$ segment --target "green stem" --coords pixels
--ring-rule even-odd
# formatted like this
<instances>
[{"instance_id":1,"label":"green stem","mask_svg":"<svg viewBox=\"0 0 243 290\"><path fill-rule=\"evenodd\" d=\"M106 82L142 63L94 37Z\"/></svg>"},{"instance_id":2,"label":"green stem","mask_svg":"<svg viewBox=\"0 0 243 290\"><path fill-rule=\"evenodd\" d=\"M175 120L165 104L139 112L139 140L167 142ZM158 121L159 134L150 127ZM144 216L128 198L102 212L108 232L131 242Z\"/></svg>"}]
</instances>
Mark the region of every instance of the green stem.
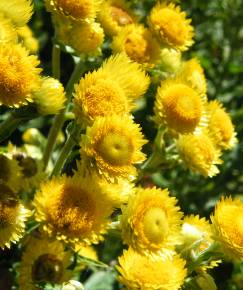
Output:
<instances>
[{"instance_id":1,"label":"green stem","mask_svg":"<svg viewBox=\"0 0 243 290\"><path fill-rule=\"evenodd\" d=\"M53 124L49 133L46 147L43 158L44 168L46 168L48 164L51 154L56 143L56 141L58 134L62 127L65 121L65 113L67 109L65 107L59 114L55 116L53 123ZM66 89L67 103L67 107L71 100L74 84L77 82L84 71L83 64L80 60L76 66L67 84Z\"/></svg>"},{"instance_id":2,"label":"green stem","mask_svg":"<svg viewBox=\"0 0 243 290\"><path fill-rule=\"evenodd\" d=\"M60 55L61 53L59 45L55 44L53 45L52 54L52 76L57 79L60 79Z\"/></svg>"},{"instance_id":3,"label":"green stem","mask_svg":"<svg viewBox=\"0 0 243 290\"><path fill-rule=\"evenodd\" d=\"M55 165L51 176L57 176L61 171L66 160L72 149L76 143L72 135L70 135L67 140L63 148L62 149L58 158Z\"/></svg>"}]
</instances>

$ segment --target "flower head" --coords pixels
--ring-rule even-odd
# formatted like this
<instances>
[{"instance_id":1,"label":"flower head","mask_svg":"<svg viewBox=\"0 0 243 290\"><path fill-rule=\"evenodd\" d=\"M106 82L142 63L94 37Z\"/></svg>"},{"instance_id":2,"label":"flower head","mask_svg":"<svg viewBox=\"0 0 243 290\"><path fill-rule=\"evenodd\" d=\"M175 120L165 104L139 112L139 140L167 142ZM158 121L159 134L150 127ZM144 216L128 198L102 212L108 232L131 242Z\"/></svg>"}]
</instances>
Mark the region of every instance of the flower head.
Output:
<instances>
[{"instance_id":1,"label":"flower head","mask_svg":"<svg viewBox=\"0 0 243 290\"><path fill-rule=\"evenodd\" d=\"M229 149L233 147L234 147L237 142L236 133L230 117L223 107L222 104L215 100L208 103L207 109L208 109L209 120L208 127L209 133L212 137L218 147L224 149Z\"/></svg>"},{"instance_id":2,"label":"flower head","mask_svg":"<svg viewBox=\"0 0 243 290\"><path fill-rule=\"evenodd\" d=\"M160 47L156 40L152 35L150 31L141 24L130 24L121 29L119 33L113 38L112 47L113 52L116 53L124 51L132 60L150 67L155 65L159 61L160 55Z\"/></svg>"},{"instance_id":3,"label":"flower head","mask_svg":"<svg viewBox=\"0 0 243 290\"><path fill-rule=\"evenodd\" d=\"M193 28L190 24L191 20L186 18L186 13L181 11L179 6L175 6L175 4L171 3L167 4L166 0L163 4L159 3L155 5L151 12L149 16L149 25L151 29L157 36L160 41L164 44L170 47L183 51L187 50L193 43L192 36L193 38Z\"/></svg>"},{"instance_id":4,"label":"flower head","mask_svg":"<svg viewBox=\"0 0 243 290\"><path fill-rule=\"evenodd\" d=\"M6 247L10 248L11 243L15 243L19 241L20 238L24 235L25 229L25 223L27 219L30 215L30 211L25 208L20 202L16 194L7 186L3 184L0 184L0 248L4 248Z\"/></svg>"},{"instance_id":5,"label":"flower head","mask_svg":"<svg viewBox=\"0 0 243 290\"><path fill-rule=\"evenodd\" d=\"M30 19L32 15L33 11L33 9L32 0L1 0L0 3L0 13L3 13L5 17L11 20L17 27L21 27L25 25Z\"/></svg>"},{"instance_id":6,"label":"flower head","mask_svg":"<svg viewBox=\"0 0 243 290\"><path fill-rule=\"evenodd\" d=\"M138 125L134 123L128 116L120 117L116 115L110 116L112 117L97 118L92 127L88 127L86 135L83 135L81 142L81 154L91 166L97 168L98 173L112 180L120 177L133 178L136 176L136 169L134 165L145 160L145 155L141 152L141 148L146 142L142 134Z\"/></svg>"},{"instance_id":7,"label":"flower head","mask_svg":"<svg viewBox=\"0 0 243 290\"><path fill-rule=\"evenodd\" d=\"M122 214L121 218L122 234L124 242L143 254L169 254L173 253L174 246L179 243L179 232L182 214L179 210L179 208L176 204L177 200L173 197L169 197L169 193L167 189L163 190L154 188L146 189L138 188L133 195L129 198L128 205L122 207Z\"/></svg>"},{"instance_id":8,"label":"flower head","mask_svg":"<svg viewBox=\"0 0 243 290\"><path fill-rule=\"evenodd\" d=\"M17 42L17 35L16 30L13 24L10 19L6 18L3 14L0 13L0 45L9 44L7 43L11 43L13 44Z\"/></svg>"},{"instance_id":9,"label":"flower head","mask_svg":"<svg viewBox=\"0 0 243 290\"><path fill-rule=\"evenodd\" d=\"M48 282L54 284L60 284L68 281L71 277L71 271L67 269L71 263L71 253L68 251L64 251L64 247L60 241L52 240L46 239L48 238L40 239L31 237L27 244L23 254L22 259L20 265L18 269L19 273L19 277L18 279L20 290L33 290L37 289L37 284L42 282Z\"/></svg>"},{"instance_id":10,"label":"flower head","mask_svg":"<svg viewBox=\"0 0 243 290\"><path fill-rule=\"evenodd\" d=\"M20 45L5 45L0 47L0 104L3 104L7 106L13 106L17 107L24 104L28 101L32 101L32 95L33 91L37 89L40 83L40 69L35 67L39 64L36 56L28 55L27 50Z\"/></svg>"},{"instance_id":11,"label":"flower head","mask_svg":"<svg viewBox=\"0 0 243 290\"><path fill-rule=\"evenodd\" d=\"M36 220L43 223L43 230L49 234L57 237L58 239L73 243L87 243L85 244L98 243L102 238L102 234L105 233L109 217L112 212L112 205L107 200L100 184L93 178L89 176L85 177L80 176L70 177L61 176L63 177L55 178L42 184L34 199L34 205L36 208Z\"/></svg>"},{"instance_id":12,"label":"flower head","mask_svg":"<svg viewBox=\"0 0 243 290\"><path fill-rule=\"evenodd\" d=\"M186 83L179 79L167 79L169 80L162 81L161 85L158 89L155 102L155 118L158 123L164 123L171 129L178 133L193 133L198 126L203 126L205 121L205 117L204 108L205 99L194 89Z\"/></svg>"},{"instance_id":13,"label":"flower head","mask_svg":"<svg viewBox=\"0 0 243 290\"><path fill-rule=\"evenodd\" d=\"M109 35L109 36L113 36L117 34L121 29L121 28L126 26L126 25L134 23L135 19L135 18L132 11L124 0L107 0L109 1L104 1L102 8L99 12L98 15L98 19L104 29L105 33Z\"/></svg>"},{"instance_id":14,"label":"flower head","mask_svg":"<svg viewBox=\"0 0 243 290\"><path fill-rule=\"evenodd\" d=\"M101 0L84 0L80 1L74 0L45 0L48 11L56 13L67 17L73 20L78 21L89 21L94 19L95 18L98 11L102 2Z\"/></svg>"},{"instance_id":15,"label":"flower head","mask_svg":"<svg viewBox=\"0 0 243 290\"><path fill-rule=\"evenodd\" d=\"M118 258L119 264L117 268L120 274L119 280L122 284L126 285L128 289L157 290L163 289L164 290L178 290L182 285L186 276L186 271L185 266L186 262L176 255L171 258L167 257L163 259L159 257L152 259L148 256L141 255L135 251L131 248L124 251L122 256Z\"/></svg>"},{"instance_id":16,"label":"flower head","mask_svg":"<svg viewBox=\"0 0 243 290\"><path fill-rule=\"evenodd\" d=\"M224 252L228 257L239 260L243 260L243 202L239 199L234 199L234 200L230 197L224 197L216 204L214 213L211 218L213 224L214 234L214 238L219 241L222 247Z\"/></svg>"},{"instance_id":17,"label":"flower head","mask_svg":"<svg viewBox=\"0 0 243 290\"><path fill-rule=\"evenodd\" d=\"M165 48L161 49L159 68L160 66L163 72L164 71L170 73L175 73L180 69L181 63L181 52L171 48Z\"/></svg>"},{"instance_id":18,"label":"flower head","mask_svg":"<svg viewBox=\"0 0 243 290\"><path fill-rule=\"evenodd\" d=\"M221 152L215 147L213 142L209 136L205 133L201 133L197 135L188 134L180 136L177 142L178 151L181 158L185 165L191 170L199 173L206 177L210 177L214 176L219 173L219 171L216 165L223 162L219 159Z\"/></svg>"},{"instance_id":19,"label":"flower head","mask_svg":"<svg viewBox=\"0 0 243 290\"><path fill-rule=\"evenodd\" d=\"M33 54L37 53L39 46L37 39L34 37L32 31L29 26L26 25L17 29L18 39L19 37L19 42L22 43L25 48L32 54Z\"/></svg>"},{"instance_id":20,"label":"flower head","mask_svg":"<svg viewBox=\"0 0 243 290\"><path fill-rule=\"evenodd\" d=\"M42 83L40 87L37 91L35 91L33 96L34 100L34 101L37 105L37 108L39 112L43 115L56 114L60 112L64 107L66 101L66 97L64 91L63 85L56 79L49 77L47 77L42 79Z\"/></svg>"}]
</instances>

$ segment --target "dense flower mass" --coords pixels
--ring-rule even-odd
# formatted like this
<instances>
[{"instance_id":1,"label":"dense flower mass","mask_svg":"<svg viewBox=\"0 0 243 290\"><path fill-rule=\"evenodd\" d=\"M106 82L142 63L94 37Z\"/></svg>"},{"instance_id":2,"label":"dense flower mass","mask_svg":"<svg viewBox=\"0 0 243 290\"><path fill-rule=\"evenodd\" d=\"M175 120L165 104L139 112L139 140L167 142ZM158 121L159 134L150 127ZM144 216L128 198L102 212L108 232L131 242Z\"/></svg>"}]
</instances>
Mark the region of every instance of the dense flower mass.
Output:
<instances>
[{"instance_id":1,"label":"dense flower mass","mask_svg":"<svg viewBox=\"0 0 243 290\"><path fill-rule=\"evenodd\" d=\"M225 67L236 76L242 67L231 58L237 55L230 46L228 35L233 39L241 36L240 32L227 33L223 21L229 23L230 18L222 14L227 6L227 0L219 14L222 19L206 33L214 32L212 58L207 60L208 51L204 42L198 45L199 51L185 52L193 45L194 28L188 15L197 15L197 5L190 11L190 1L181 4L175 0L152 1L148 0L0 0L0 238L0 288L27 290L47 289L72 290L96 289L157 290L217 290L213 269L227 260L232 276L226 275L227 281L220 281L220 288L242 289L243 233L243 207L241 198L225 197L216 202L221 193L230 189L233 195L241 186L241 165L238 161L242 146L236 146L241 132L236 133L237 118L242 118L242 110L234 111L239 104L240 86L235 96L232 89L237 82L224 79L228 75ZM203 22L194 39L203 41ZM209 1L210 13L217 11L216 6ZM228 111L231 100L233 105L231 109L233 121ZM216 204L210 220L206 219ZM221 173L218 178L207 179Z\"/></svg>"}]
</instances>

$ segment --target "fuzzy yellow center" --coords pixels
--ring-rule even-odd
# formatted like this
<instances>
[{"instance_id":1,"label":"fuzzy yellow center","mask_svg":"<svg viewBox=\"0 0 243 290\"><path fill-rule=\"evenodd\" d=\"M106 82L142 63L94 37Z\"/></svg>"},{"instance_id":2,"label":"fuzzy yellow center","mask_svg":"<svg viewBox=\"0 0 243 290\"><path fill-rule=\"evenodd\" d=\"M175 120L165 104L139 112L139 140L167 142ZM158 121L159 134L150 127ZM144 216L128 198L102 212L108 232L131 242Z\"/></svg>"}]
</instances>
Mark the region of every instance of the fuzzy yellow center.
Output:
<instances>
[{"instance_id":1,"label":"fuzzy yellow center","mask_svg":"<svg viewBox=\"0 0 243 290\"><path fill-rule=\"evenodd\" d=\"M85 90L85 100L89 116L92 118L99 116L106 116L112 112L114 114L119 114L127 112L128 108L127 99L122 89L115 83L109 80L99 80L94 84L89 87Z\"/></svg>"},{"instance_id":2,"label":"fuzzy yellow center","mask_svg":"<svg viewBox=\"0 0 243 290\"><path fill-rule=\"evenodd\" d=\"M110 132L104 136L97 146L97 150L102 157L105 161L112 165L117 166L129 165L131 162L132 157L133 153L133 146L130 138L127 136L118 132Z\"/></svg>"},{"instance_id":3,"label":"fuzzy yellow center","mask_svg":"<svg viewBox=\"0 0 243 290\"><path fill-rule=\"evenodd\" d=\"M11 191L12 190L3 184L0 184L0 228L4 228L15 223L16 218L19 205L19 203L17 197L15 193Z\"/></svg>"},{"instance_id":4,"label":"fuzzy yellow center","mask_svg":"<svg viewBox=\"0 0 243 290\"><path fill-rule=\"evenodd\" d=\"M113 6L110 7L111 11L111 13L112 19L120 26L124 26L133 23L133 20L130 15L126 11L119 7Z\"/></svg>"},{"instance_id":5,"label":"fuzzy yellow center","mask_svg":"<svg viewBox=\"0 0 243 290\"><path fill-rule=\"evenodd\" d=\"M149 61L151 55L150 46L147 40L144 36L143 34L138 34L140 33L133 32L128 35L125 42L125 50L127 54L131 59L140 63L144 63Z\"/></svg>"},{"instance_id":6,"label":"fuzzy yellow center","mask_svg":"<svg viewBox=\"0 0 243 290\"><path fill-rule=\"evenodd\" d=\"M72 236L73 235L75 236L90 232L95 221L96 210L95 203L90 194L84 191L79 187L75 185L64 185L60 190L57 197L51 201L49 206L47 210L49 218L52 224L59 230Z\"/></svg>"},{"instance_id":7,"label":"fuzzy yellow center","mask_svg":"<svg viewBox=\"0 0 243 290\"><path fill-rule=\"evenodd\" d=\"M35 159L32 158L20 153L21 154L18 154L14 155L14 157L18 162L18 163L22 170L22 172L26 178L29 178L34 176L37 174L38 170L37 164Z\"/></svg>"},{"instance_id":8,"label":"fuzzy yellow center","mask_svg":"<svg viewBox=\"0 0 243 290\"><path fill-rule=\"evenodd\" d=\"M169 229L168 220L166 214L163 209L154 207L149 209L148 209L144 215L143 220L144 233L148 240L153 243L159 243L163 241L167 234Z\"/></svg>"},{"instance_id":9,"label":"fuzzy yellow center","mask_svg":"<svg viewBox=\"0 0 243 290\"><path fill-rule=\"evenodd\" d=\"M181 14L175 11L168 8L164 8L159 11L154 23L159 30L161 36L163 40L167 42L167 40L170 44L179 45L183 45L187 39L188 37L188 29L187 24Z\"/></svg>"},{"instance_id":10,"label":"fuzzy yellow center","mask_svg":"<svg viewBox=\"0 0 243 290\"><path fill-rule=\"evenodd\" d=\"M200 120L202 112L202 102L199 95L191 88L185 85L181 84L177 84L169 88L163 92L163 98L162 100L164 108L165 113L165 117L168 124L170 126L174 129L184 133L188 132L192 132L198 124Z\"/></svg>"},{"instance_id":11,"label":"fuzzy yellow center","mask_svg":"<svg viewBox=\"0 0 243 290\"><path fill-rule=\"evenodd\" d=\"M73 16L75 18L79 19L83 19L89 17L92 13L94 9L94 4L92 0L84 0L80 1L74 0L56 0L57 6L58 8L66 14Z\"/></svg>"},{"instance_id":12,"label":"fuzzy yellow center","mask_svg":"<svg viewBox=\"0 0 243 290\"><path fill-rule=\"evenodd\" d=\"M220 135L219 138L224 142L228 143L231 139L233 135L234 131L234 129L233 125L229 116L223 109L219 108L214 113L211 120L210 125L213 131L218 131Z\"/></svg>"},{"instance_id":13,"label":"fuzzy yellow center","mask_svg":"<svg viewBox=\"0 0 243 290\"><path fill-rule=\"evenodd\" d=\"M10 162L6 156L2 155L0 155L0 169L1 167L0 174L0 180L4 181L2 182L7 182L9 180L11 172L10 171L10 166L9 162Z\"/></svg>"},{"instance_id":14,"label":"fuzzy yellow center","mask_svg":"<svg viewBox=\"0 0 243 290\"><path fill-rule=\"evenodd\" d=\"M50 254L43 254L35 261L32 267L32 273L31 273L33 281L38 283L43 282L49 282L56 283L60 282L61 279L63 275L63 266L62 261L60 261L56 255Z\"/></svg>"}]
</instances>

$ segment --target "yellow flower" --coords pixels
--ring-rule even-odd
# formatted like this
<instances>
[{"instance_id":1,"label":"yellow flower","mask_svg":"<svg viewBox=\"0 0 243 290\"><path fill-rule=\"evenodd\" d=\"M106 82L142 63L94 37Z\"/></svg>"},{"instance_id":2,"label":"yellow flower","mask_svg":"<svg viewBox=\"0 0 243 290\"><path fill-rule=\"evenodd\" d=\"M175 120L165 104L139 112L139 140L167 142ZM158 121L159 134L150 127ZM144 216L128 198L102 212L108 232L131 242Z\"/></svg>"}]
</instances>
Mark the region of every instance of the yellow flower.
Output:
<instances>
[{"instance_id":1,"label":"yellow flower","mask_svg":"<svg viewBox=\"0 0 243 290\"><path fill-rule=\"evenodd\" d=\"M101 0L84 0L80 1L74 0L45 0L46 6L48 11L56 13L60 15L66 16L73 20L78 21L90 21L90 20L95 18L98 11L102 2Z\"/></svg>"},{"instance_id":2,"label":"yellow flower","mask_svg":"<svg viewBox=\"0 0 243 290\"><path fill-rule=\"evenodd\" d=\"M0 248L4 249L5 247L10 248L11 243L17 243L24 234L25 230L25 223L27 219L30 215L30 211L25 208L19 201L17 195L7 186L3 184L0 184Z\"/></svg>"},{"instance_id":3,"label":"yellow flower","mask_svg":"<svg viewBox=\"0 0 243 290\"><path fill-rule=\"evenodd\" d=\"M201 174L206 177L210 177L214 176L219 173L219 171L216 165L223 162L219 159L221 152L215 147L213 142L209 136L205 133L201 133L197 135L188 134L180 136L177 143L179 154L186 167L193 171Z\"/></svg>"},{"instance_id":4,"label":"yellow flower","mask_svg":"<svg viewBox=\"0 0 243 290\"><path fill-rule=\"evenodd\" d=\"M104 190L96 180L90 176L84 177L80 176L72 178L63 176L64 177L55 178L45 183L41 184L40 189L35 196L34 205L36 208L36 220L43 223L43 230L49 234L57 237L57 239L72 243L87 243L85 244L97 243L102 240L102 236L106 231L108 223L108 219L112 212L112 205L107 201L103 192Z\"/></svg>"},{"instance_id":5,"label":"yellow flower","mask_svg":"<svg viewBox=\"0 0 243 290\"><path fill-rule=\"evenodd\" d=\"M181 52L171 48L165 48L161 49L159 68L160 67L161 69L163 71L170 73L176 73L179 69L181 65Z\"/></svg>"},{"instance_id":6,"label":"yellow flower","mask_svg":"<svg viewBox=\"0 0 243 290\"><path fill-rule=\"evenodd\" d=\"M17 42L17 35L16 30L12 22L8 18L4 17L4 15L0 13L0 45L8 44L11 43L13 44Z\"/></svg>"},{"instance_id":7,"label":"yellow flower","mask_svg":"<svg viewBox=\"0 0 243 290\"><path fill-rule=\"evenodd\" d=\"M109 36L113 36L117 34L121 29L123 27L129 24L131 24L135 22L135 18L133 13L132 11L124 0L107 0L109 1L104 1L102 4L102 8L99 12L98 15L98 19L104 29L105 33L109 35Z\"/></svg>"},{"instance_id":8,"label":"yellow flower","mask_svg":"<svg viewBox=\"0 0 243 290\"><path fill-rule=\"evenodd\" d=\"M41 70L35 67L40 63L35 56L29 56L27 50L20 45L12 45L8 45L0 46L0 103L10 107L14 106L17 107L24 104L28 101L32 101L32 92L39 86L40 82L40 78L39 74Z\"/></svg>"},{"instance_id":9,"label":"yellow flower","mask_svg":"<svg viewBox=\"0 0 243 290\"><path fill-rule=\"evenodd\" d=\"M58 42L60 42L65 45L67 45L69 44L70 32L72 28L74 22L68 18L62 15L54 14L52 14L52 18L53 24L55 28L55 36Z\"/></svg>"},{"instance_id":10,"label":"yellow flower","mask_svg":"<svg viewBox=\"0 0 243 290\"><path fill-rule=\"evenodd\" d=\"M207 110L208 108L209 121L208 128L210 135L214 140L217 146L218 146L223 149L230 149L234 147L235 146L237 142L236 133L230 117L223 107L223 105L219 102L215 100L208 103Z\"/></svg>"},{"instance_id":11,"label":"yellow flower","mask_svg":"<svg viewBox=\"0 0 243 290\"><path fill-rule=\"evenodd\" d=\"M135 251L131 248L124 251L122 256L118 258L119 262L117 268L120 273L119 280L122 284L126 285L127 289L156 290L176 290L180 289L186 277L186 272L185 266L186 262L177 255L170 258L166 257L163 259L160 257L156 257L152 259L148 256L141 255Z\"/></svg>"},{"instance_id":12,"label":"yellow flower","mask_svg":"<svg viewBox=\"0 0 243 290\"><path fill-rule=\"evenodd\" d=\"M166 79L168 80L162 81L161 85L158 89L155 102L155 120L160 124L161 122L166 124L169 128L179 133L190 133L194 132L197 127L201 127L205 126L206 120L204 105L206 100L194 89L186 83L179 79Z\"/></svg>"},{"instance_id":13,"label":"yellow flower","mask_svg":"<svg viewBox=\"0 0 243 290\"><path fill-rule=\"evenodd\" d=\"M33 7L32 2L31 0L1 0L0 3L0 13L3 13L5 17L10 19L17 27L21 27L25 25L30 19L32 15L33 11Z\"/></svg>"},{"instance_id":14,"label":"yellow flower","mask_svg":"<svg viewBox=\"0 0 243 290\"><path fill-rule=\"evenodd\" d=\"M206 79L204 73L204 71L197 57L183 63L181 71L179 73L178 77L179 77L190 85L201 95L206 95L207 87Z\"/></svg>"},{"instance_id":15,"label":"yellow flower","mask_svg":"<svg viewBox=\"0 0 243 290\"><path fill-rule=\"evenodd\" d=\"M233 201L231 197L222 197L222 199L216 204L215 209L214 215L210 216L212 221L214 230L214 238L219 241L222 247L225 254L229 257L238 260L243 260L243 202L239 199L234 199Z\"/></svg>"},{"instance_id":16,"label":"yellow flower","mask_svg":"<svg viewBox=\"0 0 243 290\"><path fill-rule=\"evenodd\" d=\"M157 35L159 40L165 45L183 51L187 50L193 43L192 36L193 38L193 28L190 24L191 20L186 18L186 13L181 11L180 7L172 3L167 4L166 0L163 4L159 3L152 9L148 19L151 30Z\"/></svg>"},{"instance_id":17,"label":"yellow flower","mask_svg":"<svg viewBox=\"0 0 243 290\"><path fill-rule=\"evenodd\" d=\"M142 72L140 65L134 62L131 62L129 58L124 54L120 54L111 57L105 62L104 62L102 67L96 71L86 74L75 87L74 100L75 106L74 110L79 123L91 124L97 117L101 117L109 115L111 111L113 114L122 115L129 113L133 107L132 102L134 98L137 98L144 94L147 89L149 84L149 79L143 70Z\"/></svg>"},{"instance_id":18,"label":"yellow flower","mask_svg":"<svg viewBox=\"0 0 243 290\"><path fill-rule=\"evenodd\" d=\"M87 54L91 55L98 54L102 51L101 50L100 48L104 40L104 32L99 23L94 22L88 23L84 22L86 23L80 23L74 24L72 28L69 33L70 33L69 44L80 54Z\"/></svg>"},{"instance_id":19,"label":"yellow flower","mask_svg":"<svg viewBox=\"0 0 243 290\"><path fill-rule=\"evenodd\" d=\"M91 167L95 166L99 174L103 175L108 179L113 180L122 177L133 179L136 175L136 169L133 165L143 162L145 159L145 155L141 152L141 148L146 142L141 132L139 125L135 124L130 117L126 116L120 117L116 115L103 118L97 118L92 127L88 127L86 135L83 135L81 141L81 156L85 158L85 160Z\"/></svg>"},{"instance_id":20,"label":"yellow flower","mask_svg":"<svg viewBox=\"0 0 243 290\"><path fill-rule=\"evenodd\" d=\"M145 66L152 67L159 61L160 55L160 47L156 40L153 37L150 31L141 24L130 24L121 29L117 35L113 39L112 45L112 49L114 53L125 52L132 60L145 65Z\"/></svg>"},{"instance_id":21,"label":"yellow flower","mask_svg":"<svg viewBox=\"0 0 243 290\"><path fill-rule=\"evenodd\" d=\"M68 281L71 277L71 271L67 269L71 263L71 253L68 251L64 251L64 247L60 241L45 239L47 238L41 239L31 237L27 244L23 254L21 262L18 268L19 275L18 280L20 290L35 290L40 288L37 287L38 283L48 282L54 284L60 284Z\"/></svg>"},{"instance_id":22,"label":"yellow flower","mask_svg":"<svg viewBox=\"0 0 243 290\"><path fill-rule=\"evenodd\" d=\"M47 77L42 79L42 83L39 89L33 93L33 97L34 101L37 105L37 108L40 113L40 114L44 115L55 114L59 113L64 107L65 106L66 98L63 86L58 80L51 77Z\"/></svg>"},{"instance_id":23,"label":"yellow flower","mask_svg":"<svg viewBox=\"0 0 243 290\"><path fill-rule=\"evenodd\" d=\"M22 174L20 166L19 166L17 161L9 158L3 154L0 154L0 169L1 167L0 174L0 184L4 183L6 185L9 187L14 191L19 191L21 187L22 178Z\"/></svg>"},{"instance_id":24,"label":"yellow flower","mask_svg":"<svg viewBox=\"0 0 243 290\"><path fill-rule=\"evenodd\" d=\"M37 39L33 36L32 30L26 25L17 29L17 33L19 38L19 42L22 43L25 48L32 54L33 54L37 53L39 46Z\"/></svg>"},{"instance_id":25,"label":"yellow flower","mask_svg":"<svg viewBox=\"0 0 243 290\"><path fill-rule=\"evenodd\" d=\"M128 205L122 207L122 214L121 218L122 234L124 242L143 254L169 254L173 253L174 246L180 243L179 237L179 233L182 214L179 210L179 206L176 206L177 201L174 197L170 197L167 189L162 190L154 188L146 189L138 188L135 193L129 198Z\"/></svg>"}]
</instances>

